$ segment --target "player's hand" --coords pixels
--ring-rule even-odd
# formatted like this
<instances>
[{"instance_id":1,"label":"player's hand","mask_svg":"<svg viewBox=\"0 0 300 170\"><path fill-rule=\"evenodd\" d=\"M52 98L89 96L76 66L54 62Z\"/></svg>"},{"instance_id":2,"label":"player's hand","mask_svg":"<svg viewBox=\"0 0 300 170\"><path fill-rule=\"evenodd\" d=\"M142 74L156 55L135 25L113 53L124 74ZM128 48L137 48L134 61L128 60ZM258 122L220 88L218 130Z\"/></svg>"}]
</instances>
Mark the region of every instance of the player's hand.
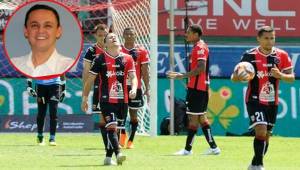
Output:
<instances>
[{"instance_id":1,"label":"player's hand","mask_svg":"<svg viewBox=\"0 0 300 170\"><path fill-rule=\"evenodd\" d=\"M59 102L63 102L64 99L66 94L66 91L64 89L63 93L62 91L59 98Z\"/></svg>"},{"instance_id":2,"label":"player's hand","mask_svg":"<svg viewBox=\"0 0 300 170\"><path fill-rule=\"evenodd\" d=\"M88 108L88 103L87 99L83 99L81 104L81 108L83 112L87 112Z\"/></svg>"},{"instance_id":3,"label":"player's hand","mask_svg":"<svg viewBox=\"0 0 300 170\"><path fill-rule=\"evenodd\" d=\"M33 97L37 97L37 94L35 90L31 87L27 87L27 91L29 95Z\"/></svg>"},{"instance_id":4,"label":"player's hand","mask_svg":"<svg viewBox=\"0 0 300 170\"><path fill-rule=\"evenodd\" d=\"M273 77L275 77L277 79L281 79L282 75L282 74L278 68L277 68L275 64L275 67L271 68L271 72Z\"/></svg>"},{"instance_id":5,"label":"player's hand","mask_svg":"<svg viewBox=\"0 0 300 170\"><path fill-rule=\"evenodd\" d=\"M168 78L173 79L183 79L184 77L184 75L183 74L178 72L168 71L166 74Z\"/></svg>"},{"instance_id":6,"label":"player's hand","mask_svg":"<svg viewBox=\"0 0 300 170\"><path fill-rule=\"evenodd\" d=\"M136 90L132 90L134 89L130 90L129 94L129 98L132 99L136 98Z\"/></svg>"}]
</instances>

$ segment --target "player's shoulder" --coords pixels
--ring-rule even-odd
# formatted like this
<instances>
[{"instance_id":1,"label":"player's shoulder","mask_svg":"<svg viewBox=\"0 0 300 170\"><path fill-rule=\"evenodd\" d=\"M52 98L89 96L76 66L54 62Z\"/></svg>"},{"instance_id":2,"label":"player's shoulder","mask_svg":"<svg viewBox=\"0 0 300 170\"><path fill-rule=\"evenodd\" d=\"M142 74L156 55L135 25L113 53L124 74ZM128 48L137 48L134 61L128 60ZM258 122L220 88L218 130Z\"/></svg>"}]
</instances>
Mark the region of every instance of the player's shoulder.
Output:
<instances>
[{"instance_id":1,"label":"player's shoulder","mask_svg":"<svg viewBox=\"0 0 300 170\"><path fill-rule=\"evenodd\" d=\"M257 47L249 49L244 52L244 55L253 55L257 54Z\"/></svg>"},{"instance_id":2,"label":"player's shoulder","mask_svg":"<svg viewBox=\"0 0 300 170\"><path fill-rule=\"evenodd\" d=\"M275 47L273 47L273 52L277 54L278 55L283 56L281 55L288 56L288 54L285 50Z\"/></svg>"},{"instance_id":3,"label":"player's shoulder","mask_svg":"<svg viewBox=\"0 0 300 170\"><path fill-rule=\"evenodd\" d=\"M208 45L202 40L198 41L198 42L194 44L193 50L198 51L199 50L203 50L208 51L209 49L208 50Z\"/></svg>"},{"instance_id":4,"label":"player's shoulder","mask_svg":"<svg viewBox=\"0 0 300 170\"><path fill-rule=\"evenodd\" d=\"M94 44L92 45L87 48L87 51L91 52L95 52L96 50L96 45Z\"/></svg>"}]
</instances>

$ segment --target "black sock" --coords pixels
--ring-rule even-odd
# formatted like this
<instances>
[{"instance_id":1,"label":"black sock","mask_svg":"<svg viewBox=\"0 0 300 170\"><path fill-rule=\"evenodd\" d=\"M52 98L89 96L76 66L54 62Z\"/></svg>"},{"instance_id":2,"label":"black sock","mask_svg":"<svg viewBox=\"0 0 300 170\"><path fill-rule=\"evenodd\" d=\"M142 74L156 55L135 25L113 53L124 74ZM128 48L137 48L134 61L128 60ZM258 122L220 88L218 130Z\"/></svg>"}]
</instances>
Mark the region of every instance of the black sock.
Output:
<instances>
[{"instance_id":1,"label":"black sock","mask_svg":"<svg viewBox=\"0 0 300 170\"><path fill-rule=\"evenodd\" d=\"M138 124L138 122L130 122L131 126L131 133L129 139L129 141L133 141L134 139L135 134L137 130Z\"/></svg>"},{"instance_id":2,"label":"black sock","mask_svg":"<svg viewBox=\"0 0 300 170\"><path fill-rule=\"evenodd\" d=\"M264 155L266 155L269 145L269 143L270 142L266 141L265 152L264 150Z\"/></svg>"},{"instance_id":3,"label":"black sock","mask_svg":"<svg viewBox=\"0 0 300 170\"><path fill-rule=\"evenodd\" d=\"M190 151L191 151L194 139L195 133L196 135L197 130L196 129L198 128L194 128L192 129L188 129L188 132L186 141L185 150Z\"/></svg>"},{"instance_id":4,"label":"black sock","mask_svg":"<svg viewBox=\"0 0 300 170\"><path fill-rule=\"evenodd\" d=\"M107 134L106 130L105 125L100 125L100 129L103 141L103 143L105 147L106 150L107 148Z\"/></svg>"},{"instance_id":5,"label":"black sock","mask_svg":"<svg viewBox=\"0 0 300 170\"><path fill-rule=\"evenodd\" d=\"M50 120L50 135L55 135L56 131L57 123L57 116L58 102L56 101L50 100L49 104Z\"/></svg>"},{"instance_id":6,"label":"black sock","mask_svg":"<svg viewBox=\"0 0 300 170\"><path fill-rule=\"evenodd\" d=\"M210 125L206 125L202 127L202 130L208 143L211 149L212 148L216 148L217 146L212 135Z\"/></svg>"},{"instance_id":7,"label":"black sock","mask_svg":"<svg viewBox=\"0 0 300 170\"><path fill-rule=\"evenodd\" d=\"M108 138L107 141L108 149L112 149L115 154L118 155L120 151L119 146L119 144L117 134L115 130L107 130L107 134Z\"/></svg>"},{"instance_id":8,"label":"black sock","mask_svg":"<svg viewBox=\"0 0 300 170\"><path fill-rule=\"evenodd\" d=\"M37 126L38 134L43 134L44 124L45 118L47 107L47 105L42 103L43 102L38 102L38 107L37 122Z\"/></svg>"},{"instance_id":9,"label":"black sock","mask_svg":"<svg viewBox=\"0 0 300 170\"><path fill-rule=\"evenodd\" d=\"M263 156L265 152L266 145L266 141L264 140L259 139L255 138L253 143L254 147L254 152L255 154L252 160L252 165L263 165Z\"/></svg>"}]
</instances>

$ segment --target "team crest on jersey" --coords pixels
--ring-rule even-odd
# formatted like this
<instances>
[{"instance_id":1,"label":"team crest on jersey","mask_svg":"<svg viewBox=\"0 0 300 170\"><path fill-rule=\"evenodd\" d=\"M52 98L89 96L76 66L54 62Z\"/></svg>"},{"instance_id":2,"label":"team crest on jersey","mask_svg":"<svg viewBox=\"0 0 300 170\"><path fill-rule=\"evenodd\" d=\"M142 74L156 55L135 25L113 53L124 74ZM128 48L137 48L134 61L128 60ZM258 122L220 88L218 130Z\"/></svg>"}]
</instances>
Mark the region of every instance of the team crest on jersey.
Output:
<instances>
[{"instance_id":1,"label":"team crest on jersey","mask_svg":"<svg viewBox=\"0 0 300 170\"><path fill-rule=\"evenodd\" d=\"M261 92L260 90L259 100L265 102L274 102L275 100L275 92L274 85L269 82L265 83L262 87Z\"/></svg>"},{"instance_id":2,"label":"team crest on jersey","mask_svg":"<svg viewBox=\"0 0 300 170\"><path fill-rule=\"evenodd\" d=\"M115 99L123 99L124 97L124 92L122 84L118 81L115 81L112 85L110 91L111 92L109 94L110 98Z\"/></svg>"},{"instance_id":3,"label":"team crest on jersey","mask_svg":"<svg viewBox=\"0 0 300 170\"><path fill-rule=\"evenodd\" d=\"M274 63L276 64L280 64L280 58L279 60L276 56L274 59Z\"/></svg>"}]
</instances>

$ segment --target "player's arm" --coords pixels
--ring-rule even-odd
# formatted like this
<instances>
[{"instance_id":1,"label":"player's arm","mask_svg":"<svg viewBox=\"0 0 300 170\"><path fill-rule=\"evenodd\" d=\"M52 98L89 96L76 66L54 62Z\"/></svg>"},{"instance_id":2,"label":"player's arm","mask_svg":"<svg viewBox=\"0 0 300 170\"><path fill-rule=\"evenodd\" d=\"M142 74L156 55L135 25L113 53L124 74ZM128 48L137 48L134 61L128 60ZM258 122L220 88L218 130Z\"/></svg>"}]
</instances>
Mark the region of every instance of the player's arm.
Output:
<instances>
[{"instance_id":1,"label":"player's arm","mask_svg":"<svg viewBox=\"0 0 300 170\"><path fill-rule=\"evenodd\" d=\"M271 69L271 72L273 76L274 77L278 79L283 80L283 81L291 83L295 81L295 76L292 68L284 70L282 72L276 67L275 67Z\"/></svg>"},{"instance_id":2,"label":"player's arm","mask_svg":"<svg viewBox=\"0 0 300 170\"><path fill-rule=\"evenodd\" d=\"M85 61L85 59L83 65L82 80L84 86L86 80L89 75L89 71L91 67L91 62Z\"/></svg>"},{"instance_id":3,"label":"player's arm","mask_svg":"<svg viewBox=\"0 0 300 170\"><path fill-rule=\"evenodd\" d=\"M128 75L131 82L131 91L129 92L129 96L132 100L133 99L136 97L136 93L138 84L137 75L136 77L136 73L135 71L132 71L128 72Z\"/></svg>"},{"instance_id":4,"label":"player's arm","mask_svg":"<svg viewBox=\"0 0 300 170\"><path fill-rule=\"evenodd\" d=\"M27 91L30 96L34 97L38 96L37 95L36 91L32 88L32 79L27 79Z\"/></svg>"},{"instance_id":5,"label":"player's arm","mask_svg":"<svg viewBox=\"0 0 300 170\"><path fill-rule=\"evenodd\" d=\"M100 68L101 63L100 58L95 58L92 63L91 66L88 76L89 77L86 77L85 81L83 86L82 99L81 107L82 111L86 112L88 108L88 96L91 89L91 87L98 74L101 70L101 66Z\"/></svg>"},{"instance_id":6,"label":"player's arm","mask_svg":"<svg viewBox=\"0 0 300 170\"><path fill-rule=\"evenodd\" d=\"M167 76L172 79L179 79L188 78L190 77L199 75L201 72L205 72L206 68L206 60L202 59L199 59L198 61L197 68L194 69L189 72L182 74L184 73L174 72L167 72Z\"/></svg>"},{"instance_id":7,"label":"player's arm","mask_svg":"<svg viewBox=\"0 0 300 170\"><path fill-rule=\"evenodd\" d=\"M60 76L61 84L60 82L61 89L60 98L59 96L59 100L61 103L64 99L66 94L66 78L65 74Z\"/></svg>"},{"instance_id":8,"label":"player's arm","mask_svg":"<svg viewBox=\"0 0 300 170\"><path fill-rule=\"evenodd\" d=\"M146 64L142 64L141 69L142 78L145 85L145 96L146 94L149 101L150 93L150 82L149 84L150 78L150 74L149 63L144 63Z\"/></svg>"},{"instance_id":9,"label":"player's arm","mask_svg":"<svg viewBox=\"0 0 300 170\"><path fill-rule=\"evenodd\" d=\"M82 111L86 112L88 108L88 96L91 89L91 87L97 75L95 74L89 73L88 77L86 79L86 81L85 81L83 90L82 95L82 100L81 107Z\"/></svg>"}]
</instances>

